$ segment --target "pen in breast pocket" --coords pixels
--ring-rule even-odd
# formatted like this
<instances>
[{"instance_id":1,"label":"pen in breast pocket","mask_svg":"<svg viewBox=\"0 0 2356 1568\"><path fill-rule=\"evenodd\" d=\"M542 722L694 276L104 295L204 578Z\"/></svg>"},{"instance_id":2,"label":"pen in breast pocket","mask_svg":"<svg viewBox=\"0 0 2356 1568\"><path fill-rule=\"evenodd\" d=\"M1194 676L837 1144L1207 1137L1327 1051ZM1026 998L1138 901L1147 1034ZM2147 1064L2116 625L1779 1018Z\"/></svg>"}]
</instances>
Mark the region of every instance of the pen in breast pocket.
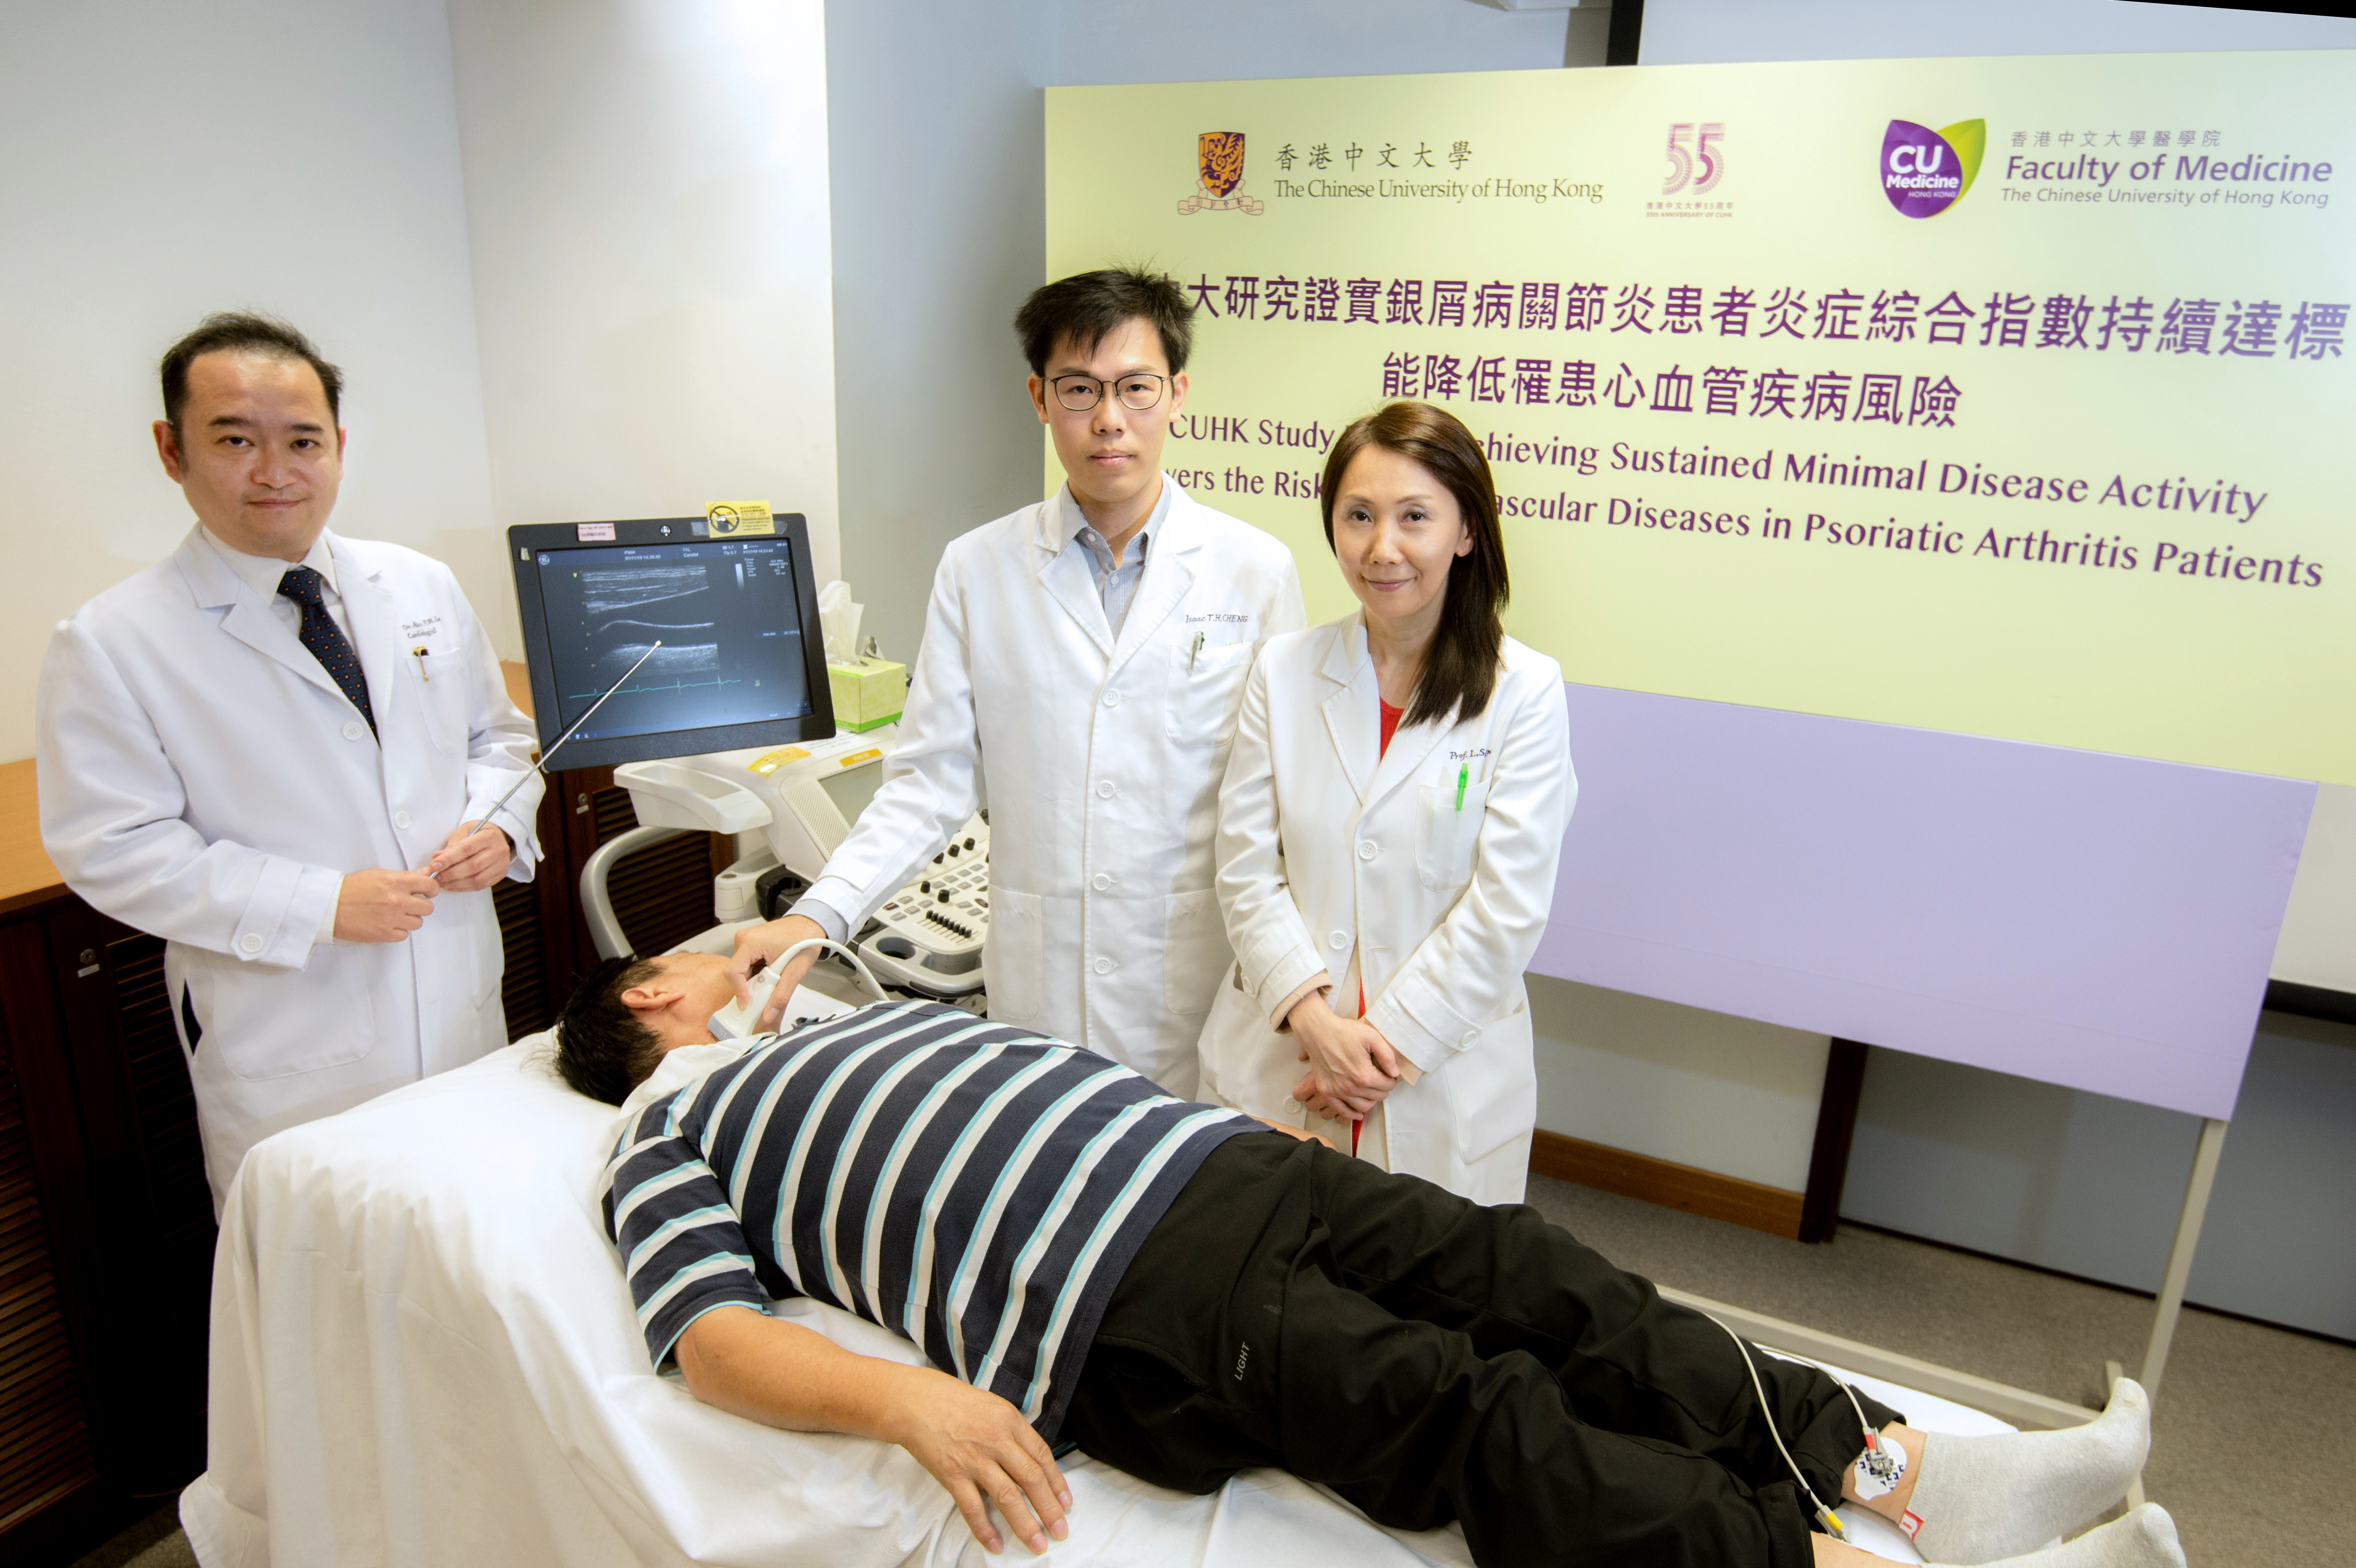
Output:
<instances>
[{"instance_id":1,"label":"pen in breast pocket","mask_svg":"<svg viewBox=\"0 0 2356 1568\"><path fill-rule=\"evenodd\" d=\"M1462 812L1469 778L1469 761L1460 763L1460 772L1457 783L1455 811Z\"/></svg>"},{"instance_id":2,"label":"pen in breast pocket","mask_svg":"<svg viewBox=\"0 0 2356 1568\"><path fill-rule=\"evenodd\" d=\"M1206 633L1198 631L1190 652L1189 668L1190 675L1194 670L1205 639Z\"/></svg>"},{"instance_id":3,"label":"pen in breast pocket","mask_svg":"<svg viewBox=\"0 0 2356 1568\"><path fill-rule=\"evenodd\" d=\"M422 645L412 649L412 654L418 660L421 677L422 680L430 681L430 675L427 671L426 660L428 654L428 649Z\"/></svg>"}]
</instances>

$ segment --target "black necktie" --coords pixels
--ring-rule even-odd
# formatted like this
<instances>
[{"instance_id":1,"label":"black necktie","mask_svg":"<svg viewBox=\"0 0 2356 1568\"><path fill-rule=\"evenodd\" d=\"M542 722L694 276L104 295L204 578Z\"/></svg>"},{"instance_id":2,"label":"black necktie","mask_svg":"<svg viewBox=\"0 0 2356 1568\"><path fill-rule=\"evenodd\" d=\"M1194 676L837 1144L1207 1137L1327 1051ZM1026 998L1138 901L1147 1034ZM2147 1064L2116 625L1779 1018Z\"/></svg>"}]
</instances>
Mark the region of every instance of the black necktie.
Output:
<instances>
[{"instance_id":1,"label":"black necktie","mask_svg":"<svg viewBox=\"0 0 2356 1568\"><path fill-rule=\"evenodd\" d=\"M376 729L366 679L353 649L324 606L324 576L313 568L298 565L284 574L277 593L301 606L299 639L369 723L372 734Z\"/></svg>"}]
</instances>

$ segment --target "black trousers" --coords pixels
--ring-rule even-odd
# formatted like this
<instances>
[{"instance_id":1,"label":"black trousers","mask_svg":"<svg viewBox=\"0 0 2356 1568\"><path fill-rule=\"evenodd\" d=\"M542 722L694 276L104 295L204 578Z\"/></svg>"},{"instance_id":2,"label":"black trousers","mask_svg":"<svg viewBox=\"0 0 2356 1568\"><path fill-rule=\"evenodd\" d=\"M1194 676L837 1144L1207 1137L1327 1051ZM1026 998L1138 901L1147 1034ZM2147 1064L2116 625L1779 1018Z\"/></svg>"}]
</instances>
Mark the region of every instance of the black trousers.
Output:
<instances>
[{"instance_id":1,"label":"black trousers","mask_svg":"<svg viewBox=\"0 0 2356 1568\"><path fill-rule=\"evenodd\" d=\"M1458 1519L1483 1568L1527 1563L1806 1567L1812 1561L1806 1506L1777 1452L1736 1344L1704 1316L1662 1301L1649 1282L1620 1270L1526 1207L1481 1208L1437 1187L1273 1133L1233 1137L1208 1159L1147 1240L1117 1288L1060 1429L1089 1454L1160 1485L1200 1494L1246 1466L1275 1466L1329 1487L1382 1524L1425 1530ZM1863 1441L1848 1400L1819 1371L1754 1353L1776 1425L1817 1495L1832 1505ZM1859 1396L1876 1429L1902 1417Z\"/></svg>"}]
</instances>

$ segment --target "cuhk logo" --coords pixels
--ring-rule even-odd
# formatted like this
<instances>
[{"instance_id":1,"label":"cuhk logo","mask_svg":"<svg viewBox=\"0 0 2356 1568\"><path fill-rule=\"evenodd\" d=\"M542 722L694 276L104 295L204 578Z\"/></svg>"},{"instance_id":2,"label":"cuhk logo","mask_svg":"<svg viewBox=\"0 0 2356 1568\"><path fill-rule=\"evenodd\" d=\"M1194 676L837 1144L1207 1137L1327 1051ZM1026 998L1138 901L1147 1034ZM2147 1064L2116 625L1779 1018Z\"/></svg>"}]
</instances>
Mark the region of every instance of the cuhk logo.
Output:
<instances>
[{"instance_id":1,"label":"cuhk logo","mask_svg":"<svg viewBox=\"0 0 2356 1568\"><path fill-rule=\"evenodd\" d=\"M1896 211L1910 218L1931 218L1947 210L1967 192L1978 170L1985 147L1986 120L1975 118L1937 131L1904 120L1890 121L1881 150L1880 167L1883 190Z\"/></svg>"},{"instance_id":2,"label":"cuhk logo","mask_svg":"<svg viewBox=\"0 0 2356 1568\"><path fill-rule=\"evenodd\" d=\"M1198 192L1177 204L1182 216L1200 210L1240 210L1255 217L1263 211L1263 204L1253 196L1235 194L1244 177L1246 137L1243 132L1205 132L1198 135L1196 154Z\"/></svg>"}]
</instances>

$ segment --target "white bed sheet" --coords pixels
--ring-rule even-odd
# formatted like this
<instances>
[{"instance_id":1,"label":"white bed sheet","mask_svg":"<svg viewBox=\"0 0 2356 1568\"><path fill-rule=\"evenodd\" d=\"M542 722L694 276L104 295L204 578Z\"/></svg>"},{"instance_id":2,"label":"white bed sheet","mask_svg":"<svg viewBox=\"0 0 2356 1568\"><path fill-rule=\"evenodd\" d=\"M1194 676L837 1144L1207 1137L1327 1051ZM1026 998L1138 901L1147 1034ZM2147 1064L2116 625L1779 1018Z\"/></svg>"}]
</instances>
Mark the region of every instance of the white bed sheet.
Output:
<instances>
[{"instance_id":1,"label":"white bed sheet","mask_svg":"<svg viewBox=\"0 0 2356 1568\"><path fill-rule=\"evenodd\" d=\"M811 1564L860 1568L1024 1561L1022 1547L988 1559L937 1486L898 1447L864 1439L779 1433L698 1403L677 1379L654 1376L591 1195L616 1127L614 1112L567 1090L549 1070L541 1035L465 1068L267 1141L253 1151L230 1197L214 1279L209 1464L182 1498L182 1521L205 1568L369 1564L506 1568L521 1563ZM1207 1498L1168 1492L1075 1454L1066 1467L1076 1499L1071 1540L1052 1548L1048 1562L1204 1565L1286 1561L1289 1568L1470 1565L1461 1530L1387 1531L1337 1499L1280 1471L1248 1470ZM777 1308L860 1352L915 1361L912 1347L846 1314L800 1300ZM2003 1423L1943 1401L1858 1380L1927 1428L2001 1431ZM1920 1562L1902 1537L1866 1518L1860 1542L1901 1562Z\"/></svg>"}]
</instances>

